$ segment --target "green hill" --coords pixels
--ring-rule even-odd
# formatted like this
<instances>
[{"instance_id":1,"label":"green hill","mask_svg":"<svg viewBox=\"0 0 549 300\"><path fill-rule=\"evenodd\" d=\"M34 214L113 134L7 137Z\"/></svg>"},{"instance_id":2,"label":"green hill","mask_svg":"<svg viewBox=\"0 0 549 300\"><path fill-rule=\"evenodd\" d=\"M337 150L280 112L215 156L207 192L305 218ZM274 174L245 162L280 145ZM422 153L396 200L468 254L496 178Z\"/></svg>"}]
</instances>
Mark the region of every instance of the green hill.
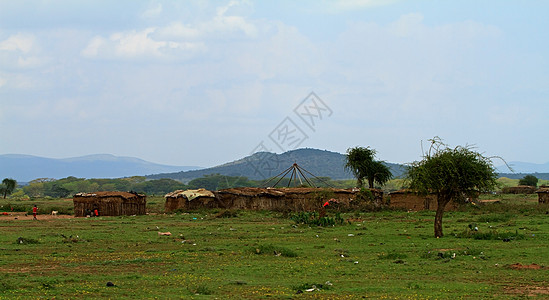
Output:
<instances>
[{"instance_id":1,"label":"green hill","mask_svg":"<svg viewBox=\"0 0 549 300\"><path fill-rule=\"evenodd\" d=\"M319 177L329 177L334 180L354 178L351 174L344 169L345 154L323 150L305 148L290 151L280 154L265 152L259 152L241 159L215 167L205 169L172 173L165 173L146 176L151 179L169 178L184 182L207 175L214 174L219 174L229 176L241 176L256 180L260 180L269 178L278 175L286 169L296 163L304 169ZM405 167L398 164L387 163L396 178L403 174Z\"/></svg>"}]
</instances>

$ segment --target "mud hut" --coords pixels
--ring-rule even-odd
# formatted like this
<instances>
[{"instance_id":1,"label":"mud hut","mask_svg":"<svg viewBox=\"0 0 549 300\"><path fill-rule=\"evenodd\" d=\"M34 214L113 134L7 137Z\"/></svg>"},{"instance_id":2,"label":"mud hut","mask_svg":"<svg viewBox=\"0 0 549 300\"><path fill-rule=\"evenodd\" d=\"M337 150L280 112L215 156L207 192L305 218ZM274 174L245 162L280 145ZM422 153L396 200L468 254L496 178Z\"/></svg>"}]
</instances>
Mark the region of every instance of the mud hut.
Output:
<instances>
[{"instance_id":1,"label":"mud hut","mask_svg":"<svg viewBox=\"0 0 549 300\"><path fill-rule=\"evenodd\" d=\"M111 192L103 191L105 192L85 193L81 193L75 194L73 198L75 217L82 217L86 216L88 211L92 211L97 208L100 216L140 215L146 214L146 195L127 192Z\"/></svg>"},{"instance_id":2,"label":"mud hut","mask_svg":"<svg viewBox=\"0 0 549 300\"><path fill-rule=\"evenodd\" d=\"M504 187L502 190L503 193L510 194L532 194L536 192L536 187L532 186L521 185L514 187Z\"/></svg>"},{"instance_id":3,"label":"mud hut","mask_svg":"<svg viewBox=\"0 0 549 300\"><path fill-rule=\"evenodd\" d=\"M408 210L412 211L431 210L437 210L437 202L436 195L432 194L426 195L422 195L407 189L403 189L389 193L390 199L389 207L395 208L399 208ZM453 200L446 205L446 210L457 209L457 205Z\"/></svg>"},{"instance_id":4,"label":"mud hut","mask_svg":"<svg viewBox=\"0 0 549 300\"><path fill-rule=\"evenodd\" d=\"M219 207L217 200L212 192L204 189L199 189L195 190L177 190L173 192L169 193L165 195L166 202L165 203L165 211L170 212L178 209L189 210L187 209L208 208L215 208Z\"/></svg>"},{"instance_id":5,"label":"mud hut","mask_svg":"<svg viewBox=\"0 0 549 300\"><path fill-rule=\"evenodd\" d=\"M549 204L549 188L541 188L535 192L538 194L538 203L541 204Z\"/></svg>"},{"instance_id":6,"label":"mud hut","mask_svg":"<svg viewBox=\"0 0 549 300\"><path fill-rule=\"evenodd\" d=\"M279 211L312 211L320 209L325 202L329 201L335 203L340 207L347 208L359 207L362 203L357 198L358 190L348 189L324 188L254 188L245 187L241 188L236 188L226 189L214 192L223 208L234 209L268 210ZM381 203L383 198L383 192L380 190L372 190L372 200Z\"/></svg>"}]
</instances>

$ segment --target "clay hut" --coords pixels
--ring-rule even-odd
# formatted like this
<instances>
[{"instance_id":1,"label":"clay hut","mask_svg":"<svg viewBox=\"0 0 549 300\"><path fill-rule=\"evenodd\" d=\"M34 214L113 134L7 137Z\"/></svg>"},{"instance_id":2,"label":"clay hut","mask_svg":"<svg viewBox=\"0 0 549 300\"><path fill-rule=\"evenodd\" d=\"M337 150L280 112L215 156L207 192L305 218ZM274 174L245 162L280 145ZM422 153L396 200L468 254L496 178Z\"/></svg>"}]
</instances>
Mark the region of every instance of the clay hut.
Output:
<instances>
[{"instance_id":1,"label":"clay hut","mask_svg":"<svg viewBox=\"0 0 549 300\"><path fill-rule=\"evenodd\" d=\"M355 198L359 190L347 189L325 188L255 188L244 187L227 189L214 192L223 208L234 209L268 210L279 211L312 211L320 209L325 202L329 201L335 204L339 207L346 208L360 207L362 203ZM381 190L371 190L375 203L382 203L383 193Z\"/></svg>"},{"instance_id":2,"label":"clay hut","mask_svg":"<svg viewBox=\"0 0 549 300\"><path fill-rule=\"evenodd\" d=\"M538 194L538 203L541 204L549 204L549 188L541 188L535 192Z\"/></svg>"},{"instance_id":3,"label":"clay hut","mask_svg":"<svg viewBox=\"0 0 549 300\"><path fill-rule=\"evenodd\" d=\"M435 194L422 195L407 189L404 189L388 193L390 197L390 202L389 207L396 208L404 209L412 211L431 210L437 210L437 200ZM452 210L457 208L457 204L452 201L446 205L446 210Z\"/></svg>"},{"instance_id":4,"label":"clay hut","mask_svg":"<svg viewBox=\"0 0 549 300\"><path fill-rule=\"evenodd\" d=\"M75 217L82 217L86 216L88 211L92 211L97 208L100 216L140 215L146 214L146 195L127 192L111 192L103 191L105 192L85 193L81 193L75 194L73 198Z\"/></svg>"},{"instance_id":5,"label":"clay hut","mask_svg":"<svg viewBox=\"0 0 549 300\"><path fill-rule=\"evenodd\" d=\"M215 208L219 207L216 199L214 194L210 191L203 189L199 189L195 190L177 190L173 192L169 193L165 195L166 202L165 203L165 211L170 212L178 209L189 210L201 208Z\"/></svg>"},{"instance_id":6,"label":"clay hut","mask_svg":"<svg viewBox=\"0 0 549 300\"><path fill-rule=\"evenodd\" d=\"M536 192L536 187L532 186L521 185L514 187L504 187L502 190L503 193L510 194L532 194Z\"/></svg>"}]
</instances>

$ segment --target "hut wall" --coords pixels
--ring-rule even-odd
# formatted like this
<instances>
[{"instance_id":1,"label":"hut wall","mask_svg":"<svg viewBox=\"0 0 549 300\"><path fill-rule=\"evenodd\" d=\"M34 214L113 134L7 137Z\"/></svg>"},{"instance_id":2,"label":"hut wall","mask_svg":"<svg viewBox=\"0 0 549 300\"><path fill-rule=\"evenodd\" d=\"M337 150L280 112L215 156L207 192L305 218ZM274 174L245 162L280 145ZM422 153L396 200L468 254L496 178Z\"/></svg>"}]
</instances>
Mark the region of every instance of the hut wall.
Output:
<instances>
[{"instance_id":1,"label":"hut wall","mask_svg":"<svg viewBox=\"0 0 549 300\"><path fill-rule=\"evenodd\" d=\"M411 192L399 192L390 194L390 207L396 208L400 208L413 211L430 210L436 210L438 206L436 196L432 195L426 195L428 196L421 195ZM449 202L445 209L448 210L454 210L459 206L453 201Z\"/></svg>"},{"instance_id":2,"label":"hut wall","mask_svg":"<svg viewBox=\"0 0 549 300\"><path fill-rule=\"evenodd\" d=\"M538 203L541 204L549 204L549 191L547 192L538 192Z\"/></svg>"},{"instance_id":3,"label":"hut wall","mask_svg":"<svg viewBox=\"0 0 549 300\"><path fill-rule=\"evenodd\" d=\"M86 217L86 210L92 211L97 208L100 216L109 216L132 215L142 215L146 214L146 202L145 197L137 197L128 199L114 196L106 197L91 197L75 197L73 201L74 203L74 212L76 217Z\"/></svg>"},{"instance_id":4,"label":"hut wall","mask_svg":"<svg viewBox=\"0 0 549 300\"><path fill-rule=\"evenodd\" d=\"M362 203L355 201L356 197L356 193L350 190L334 190L324 195L315 189L301 190L297 189L271 190L265 190L248 188L245 190L232 189L213 192L216 197L199 197L189 201L183 197L166 197L165 207L166 211L173 211L178 209L191 210L205 208L239 209L256 210L289 211L311 211L318 210L323 207L324 202L330 199L335 199L339 207L353 208L361 208ZM372 190L375 203L383 203L383 192L380 190Z\"/></svg>"},{"instance_id":5,"label":"hut wall","mask_svg":"<svg viewBox=\"0 0 549 300\"><path fill-rule=\"evenodd\" d=\"M536 187L532 186L526 186L522 185L524 186L506 187L505 186L502 190L503 193L514 194L531 194L535 192L536 191Z\"/></svg>"}]
</instances>

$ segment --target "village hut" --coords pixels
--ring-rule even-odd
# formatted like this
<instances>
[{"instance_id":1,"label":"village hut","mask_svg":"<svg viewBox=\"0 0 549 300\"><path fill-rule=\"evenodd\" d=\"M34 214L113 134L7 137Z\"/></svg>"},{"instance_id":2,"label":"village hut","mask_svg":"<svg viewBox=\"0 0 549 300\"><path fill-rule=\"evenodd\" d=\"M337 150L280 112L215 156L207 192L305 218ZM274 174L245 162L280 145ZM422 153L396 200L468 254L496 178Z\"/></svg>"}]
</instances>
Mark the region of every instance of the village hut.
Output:
<instances>
[{"instance_id":1,"label":"village hut","mask_svg":"<svg viewBox=\"0 0 549 300\"><path fill-rule=\"evenodd\" d=\"M222 208L233 209L268 210L277 211L312 211L320 209L327 202L334 204L338 207L345 208L359 207L362 202L357 199L358 189L314 188L260 188L242 187L236 188L225 189L214 192ZM382 190L372 190L373 201L382 202L383 194Z\"/></svg>"},{"instance_id":2,"label":"village hut","mask_svg":"<svg viewBox=\"0 0 549 300\"><path fill-rule=\"evenodd\" d=\"M165 195L166 202L165 203L165 211L169 212L180 209L185 210L189 210L201 208L218 208L219 206L216 199L214 194L210 191L203 189L196 189L194 190L177 190L173 192L169 193Z\"/></svg>"},{"instance_id":3,"label":"village hut","mask_svg":"<svg viewBox=\"0 0 549 300\"><path fill-rule=\"evenodd\" d=\"M390 200L389 207L396 208L405 209L410 211L433 210L437 210L437 200L435 194L423 195L415 192L408 189L400 189L402 190L394 191L389 193ZM457 208L457 204L453 201L451 201L446 205L446 210L452 210Z\"/></svg>"},{"instance_id":4,"label":"village hut","mask_svg":"<svg viewBox=\"0 0 549 300\"><path fill-rule=\"evenodd\" d=\"M510 187L504 187L502 190L503 193L508 194L532 194L536 192L536 187L532 186L522 185L518 185L520 186Z\"/></svg>"},{"instance_id":5,"label":"village hut","mask_svg":"<svg viewBox=\"0 0 549 300\"><path fill-rule=\"evenodd\" d=\"M100 216L140 215L146 214L146 195L130 192L114 192L102 191L104 192L86 193L81 193L75 194L73 198L75 217L83 217L89 215L89 213L97 209Z\"/></svg>"},{"instance_id":6,"label":"village hut","mask_svg":"<svg viewBox=\"0 0 549 300\"><path fill-rule=\"evenodd\" d=\"M535 192L538 194L538 203L541 204L549 204L549 188L541 188Z\"/></svg>"}]
</instances>

